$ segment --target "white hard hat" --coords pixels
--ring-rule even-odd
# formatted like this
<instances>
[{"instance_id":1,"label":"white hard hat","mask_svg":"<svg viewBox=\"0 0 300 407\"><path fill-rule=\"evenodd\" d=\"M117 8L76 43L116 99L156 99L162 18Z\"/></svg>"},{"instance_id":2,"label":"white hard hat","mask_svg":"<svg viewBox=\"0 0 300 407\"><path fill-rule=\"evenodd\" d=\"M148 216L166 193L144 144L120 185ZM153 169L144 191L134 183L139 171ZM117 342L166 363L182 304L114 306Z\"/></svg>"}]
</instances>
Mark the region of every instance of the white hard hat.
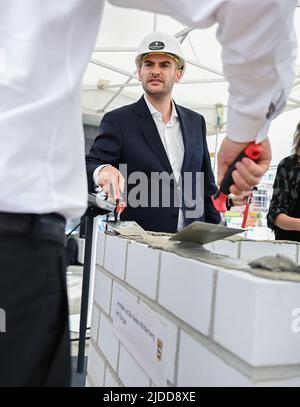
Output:
<instances>
[{"instance_id":1,"label":"white hard hat","mask_svg":"<svg viewBox=\"0 0 300 407\"><path fill-rule=\"evenodd\" d=\"M180 42L173 36L169 34L160 32L153 32L145 37L140 44L138 49L138 53L135 60L137 68L140 68L142 61L146 55L151 54L164 54L168 55L174 59L178 64L179 67L184 73L186 65L182 49Z\"/></svg>"}]
</instances>

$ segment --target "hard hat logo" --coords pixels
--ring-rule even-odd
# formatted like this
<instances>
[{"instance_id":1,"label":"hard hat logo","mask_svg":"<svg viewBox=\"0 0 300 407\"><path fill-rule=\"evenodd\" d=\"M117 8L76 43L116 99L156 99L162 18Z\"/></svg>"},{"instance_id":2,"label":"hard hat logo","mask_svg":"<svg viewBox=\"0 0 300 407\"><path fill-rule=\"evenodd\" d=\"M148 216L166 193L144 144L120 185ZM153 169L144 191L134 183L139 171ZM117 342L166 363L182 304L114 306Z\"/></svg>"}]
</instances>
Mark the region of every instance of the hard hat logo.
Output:
<instances>
[{"instance_id":1,"label":"hard hat logo","mask_svg":"<svg viewBox=\"0 0 300 407\"><path fill-rule=\"evenodd\" d=\"M155 42L151 42L148 47L150 49L148 50L156 51L161 50L165 48L165 44L163 42L159 41L153 41Z\"/></svg>"},{"instance_id":2,"label":"hard hat logo","mask_svg":"<svg viewBox=\"0 0 300 407\"><path fill-rule=\"evenodd\" d=\"M149 55L153 53L159 53L167 55L171 57L176 61L178 65L178 69L185 71L185 60L181 46L180 42L174 36L167 33L157 32L153 32L146 36L142 41L139 46L137 55L135 60L137 68L140 68L143 60Z\"/></svg>"}]
</instances>

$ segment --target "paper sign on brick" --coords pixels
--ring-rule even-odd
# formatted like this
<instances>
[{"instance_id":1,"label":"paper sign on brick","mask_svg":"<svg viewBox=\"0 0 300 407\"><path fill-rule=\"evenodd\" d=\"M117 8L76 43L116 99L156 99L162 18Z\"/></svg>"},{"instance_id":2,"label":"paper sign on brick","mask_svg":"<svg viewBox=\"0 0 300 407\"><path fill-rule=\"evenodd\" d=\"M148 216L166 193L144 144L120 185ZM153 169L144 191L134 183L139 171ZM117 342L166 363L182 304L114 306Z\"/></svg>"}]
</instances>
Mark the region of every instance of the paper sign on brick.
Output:
<instances>
[{"instance_id":1,"label":"paper sign on brick","mask_svg":"<svg viewBox=\"0 0 300 407\"><path fill-rule=\"evenodd\" d=\"M136 302L124 291L116 287L113 320L113 332L136 361L148 375L157 386L165 386L167 381L169 331L167 326L157 317L141 305Z\"/></svg>"}]
</instances>

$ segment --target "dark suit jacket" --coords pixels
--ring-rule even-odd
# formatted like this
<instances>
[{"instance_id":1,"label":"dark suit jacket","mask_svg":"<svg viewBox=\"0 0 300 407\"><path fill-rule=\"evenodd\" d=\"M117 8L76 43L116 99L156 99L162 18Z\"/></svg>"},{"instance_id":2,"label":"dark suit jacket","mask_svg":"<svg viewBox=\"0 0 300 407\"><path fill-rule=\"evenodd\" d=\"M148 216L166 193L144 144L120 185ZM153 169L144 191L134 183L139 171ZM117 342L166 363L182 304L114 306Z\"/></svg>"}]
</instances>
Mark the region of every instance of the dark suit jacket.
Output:
<instances>
[{"instance_id":1,"label":"dark suit jacket","mask_svg":"<svg viewBox=\"0 0 300 407\"><path fill-rule=\"evenodd\" d=\"M86 159L89 188L90 192L94 190L93 174L95 169L102 164L110 164L118 168L120 164L127 164L127 175L128 179L127 192L128 197L138 189L137 184L130 186L130 175L137 171L141 171L145 173L149 181L147 188L148 196L148 204L153 193L153 183L151 188L150 176L154 173L159 174L165 173L172 174L171 166L154 121L143 97L137 102L120 108L105 114L100 125L99 135L95 140ZM210 197L217 189L214 181L206 139L206 128L203 116L181 106L176 106L184 142L185 152L182 168L182 174L188 172L192 174L191 182L183 182L182 206L186 224L199 220L214 223L220 223L220 215L213 207ZM171 182L170 205L164 208L160 192L158 207L130 207L130 198L127 202L127 207L121 216L121 220L135 220L146 230L166 232L173 232L177 231L178 211L178 201L175 190L179 187L176 182ZM204 172L204 213L200 216L186 218L188 208L193 209L191 200L196 198L196 172ZM190 192L186 192L188 183ZM163 189L166 185L163 180Z\"/></svg>"}]
</instances>

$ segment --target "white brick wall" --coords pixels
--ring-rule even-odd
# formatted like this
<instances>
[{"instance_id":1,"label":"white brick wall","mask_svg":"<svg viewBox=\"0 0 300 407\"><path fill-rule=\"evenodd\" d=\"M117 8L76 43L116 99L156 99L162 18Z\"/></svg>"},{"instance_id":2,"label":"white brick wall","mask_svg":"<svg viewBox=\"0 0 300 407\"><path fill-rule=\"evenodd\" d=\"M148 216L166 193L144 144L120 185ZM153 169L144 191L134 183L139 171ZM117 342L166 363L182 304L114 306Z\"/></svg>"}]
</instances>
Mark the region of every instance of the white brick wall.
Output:
<instances>
[{"instance_id":1,"label":"white brick wall","mask_svg":"<svg viewBox=\"0 0 300 407\"><path fill-rule=\"evenodd\" d=\"M171 254L163 252L161 259L161 267L159 287L159 295L158 302L172 313L198 330L202 333L206 335L208 334L211 315L212 298L213 288L213 277L215 272L214 268L199 262Z\"/></svg>"},{"instance_id":2,"label":"white brick wall","mask_svg":"<svg viewBox=\"0 0 300 407\"><path fill-rule=\"evenodd\" d=\"M215 242L210 242L212 243L205 244L204 247L206 249L210 251L215 252Z\"/></svg>"},{"instance_id":3,"label":"white brick wall","mask_svg":"<svg viewBox=\"0 0 300 407\"><path fill-rule=\"evenodd\" d=\"M150 248L115 236L107 236L103 261L103 246L98 246L97 262L104 262L104 271L98 267L96 273L91 332L92 339L89 354L87 386L148 386L155 384L139 364L112 333L112 321L115 290L118 286L168 325L171 333L169 342L170 356L167 378L169 383L178 386L244 386L275 387L300 386L300 333L292 330L292 310L300 307L300 284L256 277L246 272L224 269ZM218 253L238 256L240 243L242 248L242 258L252 259L280 252L294 259L299 255L298 245L258 242L241 242L221 241L208 246ZM181 338L178 343L178 330Z\"/></svg>"},{"instance_id":4,"label":"white brick wall","mask_svg":"<svg viewBox=\"0 0 300 407\"><path fill-rule=\"evenodd\" d=\"M76 241L77 241L78 249L78 262L82 264L84 263L84 255L85 243L85 239L81 238L77 238Z\"/></svg>"},{"instance_id":5,"label":"white brick wall","mask_svg":"<svg viewBox=\"0 0 300 407\"><path fill-rule=\"evenodd\" d=\"M102 232L100 232L99 230L97 239L96 258L96 264L97 264L102 267L103 267L104 263L105 242L106 238L106 234Z\"/></svg>"},{"instance_id":6,"label":"white brick wall","mask_svg":"<svg viewBox=\"0 0 300 407\"><path fill-rule=\"evenodd\" d=\"M87 374L86 378L85 387L94 387L94 386L91 381L91 380Z\"/></svg>"},{"instance_id":7,"label":"white brick wall","mask_svg":"<svg viewBox=\"0 0 300 407\"><path fill-rule=\"evenodd\" d=\"M155 299L156 295L157 277L158 273L159 257L160 251L149 248L147 245L130 242L128 246L128 252L126 274L126 281L131 285L150 298Z\"/></svg>"},{"instance_id":8,"label":"white brick wall","mask_svg":"<svg viewBox=\"0 0 300 407\"><path fill-rule=\"evenodd\" d=\"M128 240L120 238L117 236L107 235L106 238L105 251L104 264L104 268L111 273L120 278L123 279L125 274L126 256L127 246Z\"/></svg>"},{"instance_id":9,"label":"white brick wall","mask_svg":"<svg viewBox=\"0 0 300 407\"><path fill-rule=\"evenodd\" d=\"M108 314L109 314L110 310L110 305L112 286L112 279L108 277L103 272L98 269L96 269L95 276L94 297L96 303Z\"/></svg>"},{"instance_id":10,"label":"white brick wall","mask_svg":"<svg viewBox=\"0 0 300 407\"><path fill-rule=\"evenodd\" d=\"M116 371L117 367L118 356L119 346L119 341L115 336L112 331L112 324L102 312L100 315L100 320L98 336L98 345L100 349L114 370Z\"/></svg>"},{"instance_id":11,"label":"white brick wall","mask_svg":"<svg viewBox=\"0 0 300 407\"><path fill-rule=\"evenodd\" d=\"M216 307L214 326L214 340L253 366L263 366L300 364L300 335L293 332L292 327L291 310L300 305L300 284L260 278L244 272L222 270L219 275L217 284Z\"/></svg>"},{"instance_id":12,"label":"white brick wall","mask_svg":"<svg viewBox=\"0 0 300 407\"><path fill-rule=\"evenodd\" d=\"M105 387L120 387L117 381L114 377L112 373L111 372L107 366L105 373L104 386Z\"/></svg>"},{"instance_id":13,"label":"white brick wall","mask_svg":"<svg viewBox=\"0 0 300 407\"><path fill-rule=\"evenodd\" d=\"M121 380L125 387L149 387L150 383L150 380L144 371L140 367L134 359L125 348L121 345L120 349L120 353L119 364L118 374Z\"/></svg>"},{"instance_id":14,"label":"white brick wall","mask_svg":"<svg viewBox=\"0 0 300 407\"><path fill-rule=\"evenodd\" d=\"M295 377L297 378L290 378L285 380L271 381L263 381L256 384L257 387L296 387L300 388L300 377Z\"/></svg>"},{"instance_id":15,"label":"white brick wall","mask_svg":"<svg viewBox=\"0 0 300 407\"><path fill-rule=\"evenodd\" d=\"M215 242L214 243L214 250L216 253L228 256L232 258L238 258L239 256L239 242L236 242L228 240L220 240Z\"/></svg>"},{"instance_id":16,"label":"white brick wall","mask_svg":"<svg viewBox=\"0 0 300 407\"><path fill-rule=\"evenodd\" d=\"M98 337L99 319L100 315L99 311L95 305L96 304L93 304L91 322L91 327L90 332L91 336L95 342L96 343L97 343Z\"/></svg>"},{"instance_id":17,"label":"white brick wall","mask_svg":"<svg viewBox=\"0 0 300 407\"><path fill-rule=\"evenodd\" d=\"M97 351L92 342L89 343L88 359L87 370L90 377L96 387L103 387L104 378L105 364L103 360Z\"/></svg>"},{"instance_id":18,"label":"white brick wall","mask_svg":"<svg viewBox=\"0 0 300 407\"><path fill-rule=\"evenodd\" d=\"M180 336L179 361L178 370L178 380L177 385L184 387L188 386L202 387L221 386L232 387L251 386L251 383L248 378L219 358L199 342L183 331L181 331Z\"/></svg>"},{"instance_id":19,"label":"white brick wall","mask_svg":"<svg viewBox=\"0 0 300 407\"><path fill-rule=\"evenodd\" d=\"M273 256L277 254L282 254L290 258L294 261L296 261L296 244L287 244L270 242L248 241L240 241L240 258L244 260L249 261L265 256Z\"/></svg>"}]
</instances>

